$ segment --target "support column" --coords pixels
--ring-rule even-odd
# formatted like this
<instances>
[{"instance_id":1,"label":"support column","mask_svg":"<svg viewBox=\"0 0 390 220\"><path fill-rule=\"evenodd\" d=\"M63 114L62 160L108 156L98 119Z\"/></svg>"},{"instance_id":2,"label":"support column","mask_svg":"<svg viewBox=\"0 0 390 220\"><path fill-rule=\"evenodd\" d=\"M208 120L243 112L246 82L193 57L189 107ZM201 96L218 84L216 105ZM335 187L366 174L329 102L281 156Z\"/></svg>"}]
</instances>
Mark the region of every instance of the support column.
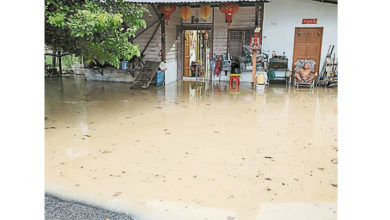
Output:
<instances>
[{"instance_id":1,"label":"support column","mask_svg":"<svg viewBox=\"0 0 390 220\"><path fill-rule=\"evenodd\" d=\"M165 25L165 20L164 16L161 20L161 60L162 62L166 62L166 42Z\"/></svg>"},{"instance_id":2,"label":"support column","mask_svg":"<svg viewBox=\"0 0 390 220\"><path fill-rule=\"evenodd\" d=\"M257 1L255 4L255 27L258 27L259 23L259 4Z\"/></svg>"},{"instance_id":3,"label":"support column","mask_svg":"<svg viewBox=\"0 0 390 220\"><path fill-rule=\"evenodd\" d=\"M262 35L263 31L263 27L264 13L264 2L261 2L261 3L260 7L261 5L260 17L261 21L260 19L260 29L261 27L260 32L261 39L263 39L263 33ZM260 44L262 45L262 40L261 40Z\"/></svg>"}]
</instances>

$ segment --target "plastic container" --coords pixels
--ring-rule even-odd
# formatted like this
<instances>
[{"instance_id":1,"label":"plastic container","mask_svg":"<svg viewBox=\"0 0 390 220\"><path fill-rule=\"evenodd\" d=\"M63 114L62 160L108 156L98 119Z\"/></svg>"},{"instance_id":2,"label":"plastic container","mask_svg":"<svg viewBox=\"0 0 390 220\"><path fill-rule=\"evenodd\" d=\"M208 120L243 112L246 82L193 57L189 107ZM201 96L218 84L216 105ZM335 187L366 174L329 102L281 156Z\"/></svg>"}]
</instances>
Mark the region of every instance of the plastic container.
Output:
<instances>
[{"instance_id":1,"label":"plastic container","mask_svg":"<svg viewBox=\"0 0 390 220\"><path fill-rule=\"evenodd\" d=\"M122 63L122 69L128 69L127 65L128 61L122 61L121 65Z\"/></svg>"},{"instance_id":2,"label":"plastic container","mask_svg":"<svg viewBox=\"0 0 390 220\"><path fill-rule=\"evenodd\" d=\"M160 86L164 84L164 82L165 72L161 70L159 70L156 72L156 76L157 86Z\"/></svg>"}]
</instances>

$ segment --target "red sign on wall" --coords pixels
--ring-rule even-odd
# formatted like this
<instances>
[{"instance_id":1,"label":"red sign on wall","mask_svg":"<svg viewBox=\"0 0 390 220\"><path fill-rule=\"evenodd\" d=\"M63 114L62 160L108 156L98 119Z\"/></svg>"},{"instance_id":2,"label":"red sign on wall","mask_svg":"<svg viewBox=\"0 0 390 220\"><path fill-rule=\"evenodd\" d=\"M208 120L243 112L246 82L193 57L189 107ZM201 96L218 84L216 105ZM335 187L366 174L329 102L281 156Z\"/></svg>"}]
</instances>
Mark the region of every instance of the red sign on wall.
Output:
<instances>
[{"instance_id":1,"label":"red sign on wall","mask_svg":"<svg viewBox=\"0 0 390 220\"><path fill-rule=\"evenodd\" d=\"M317 24L317 18L312 18L314 19L302 19L302 24Z\"/></svg>"}]
</instances>

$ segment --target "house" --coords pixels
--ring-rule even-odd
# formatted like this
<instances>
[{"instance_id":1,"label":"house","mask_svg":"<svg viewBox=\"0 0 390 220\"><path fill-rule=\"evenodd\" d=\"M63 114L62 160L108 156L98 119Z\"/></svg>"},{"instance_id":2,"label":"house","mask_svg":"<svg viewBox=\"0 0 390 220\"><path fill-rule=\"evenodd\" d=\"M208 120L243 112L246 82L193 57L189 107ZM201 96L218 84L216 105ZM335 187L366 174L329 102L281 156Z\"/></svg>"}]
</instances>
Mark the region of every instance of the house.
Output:
<instances>
[{"instance_id":1,"label":"house","mask_svg":"<svg viewBox=\"0 0 390 220\"><path fill-rule=\"evenodd\" d=\"M271 55L272 51L276 51L279 56L284 52L288 60L289 69L293 69L293 61L299 58L315 59L319 64L316 68L318 72L328 49L329 45L337 45L337 0L320 1L310 0L204 0L200 1L190 0L127 0L130 2L147 4L150 14L145 13L144 18L147 24L147 28L139 30L133 42L140 45L144 60L157 61L164 61L167 67L166 76L166 83L194 77L194 71L197 64L201 79L208 80L227 80L229 76L227 67L226 75L223 70L220 78L213 73L216 57L222 57L225 61L233 58L242 59L242 55L245 46L249 44L250 38L253 34L256 27L261 27L262 45L262 52ZM241 64L242 76L242 81L251 81L251 63ZM230 16L225 14L227 9L238 10Z\"/></svg>"}]
</instances>

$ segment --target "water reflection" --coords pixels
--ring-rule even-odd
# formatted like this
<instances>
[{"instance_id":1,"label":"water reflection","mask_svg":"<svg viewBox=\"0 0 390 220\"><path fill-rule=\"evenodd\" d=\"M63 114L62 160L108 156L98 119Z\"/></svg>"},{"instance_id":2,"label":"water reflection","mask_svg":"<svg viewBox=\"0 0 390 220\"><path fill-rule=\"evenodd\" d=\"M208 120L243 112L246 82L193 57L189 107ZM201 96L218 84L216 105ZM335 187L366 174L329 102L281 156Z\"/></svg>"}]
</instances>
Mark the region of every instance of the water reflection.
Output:
<instances>
[{"instance_id":1,"label":"water reflection","mask_svg":"<svg viewBox=\"0 0 390 220\"><path fill-rule=\"evenodd\" d=\"M238 91L231 91L228 82L196 82L182 81L161 87L152 86L145 90L130 90L127 83L89 82L80 77L66 79L54 78L46 80L45 97L46 128L56 127L45 131L45 168L46 190L60 195L110 208L115 208L142 216L164 216L168 219L185 219L180 216L191 216L195 219L210 219L214 216L234 216L238 219L255 219L264 203L276 208L283 208L280 204L314 203L325 202L335 203L337 199L337 189L329 183L337 183L337 166L329 161L337 156L331 146L337 144L337 89L315 88L311 91L282 85L272 85L262 90L254 90L246 83L242 81ZM333 210L329 209L328 214L333 216Z\"/></svg>"}]
</instances>

